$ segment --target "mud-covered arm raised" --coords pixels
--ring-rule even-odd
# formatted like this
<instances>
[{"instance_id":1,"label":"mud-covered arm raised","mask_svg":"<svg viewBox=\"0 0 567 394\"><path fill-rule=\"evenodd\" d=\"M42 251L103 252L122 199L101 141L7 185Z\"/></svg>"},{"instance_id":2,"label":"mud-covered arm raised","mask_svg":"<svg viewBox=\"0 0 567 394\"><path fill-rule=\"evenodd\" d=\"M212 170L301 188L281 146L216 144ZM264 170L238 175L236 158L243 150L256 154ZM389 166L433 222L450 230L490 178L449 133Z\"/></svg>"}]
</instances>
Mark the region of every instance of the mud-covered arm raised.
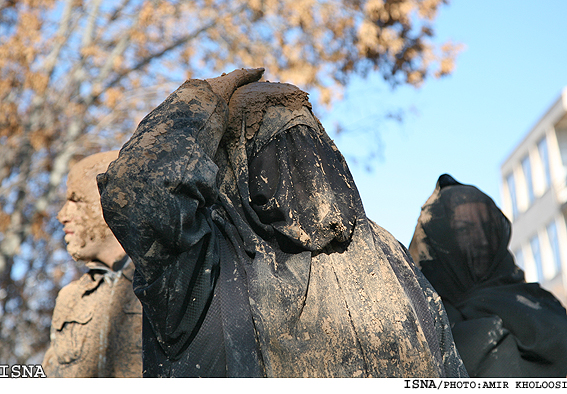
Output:
<instances>
[{"instance_id":1,"label":"mud-covered arm raised","mask_svg":"<svg viewBox=\"0 0 567 394\"><path fill-rule=\"evenodd\" d=\"M205 80L188 80L142 120L133 136L123 147L117 160L112 163L105 174L99 175L98 181L105 220L147 281L151 282L163 267L171 262L171 258L190 249L203 237L200 211L214 203L217 197L216 173L217 168L212 159L225 130L228 117L228 101L235 89L244 84L258 80L264 69L241 69L214 79Z\"/></svg>"},{"instance_id":2,"label":"mud-covered arm raised","mask_svg":"<svg viewBox=\"0 0 567 394\"><path fill-rule=\"evenodd\" d=\"M239 70L212 80L188 80L142 120L133 136L121 149L118 159L111 163L106 173L98 176L98 183L105 220L136 266L134 289L161 345L167 354L174 355L194 336L212 294L218 271L218 246L208 208L216 201L218 192L216 182L217 167L212 159L225 130L228 119L227 103L232 93L238 86L259 79L263 70Z\"/></svg>"},{"instance_id":3,"label":"mud-covered arm raised","mask_svg":"<svg viewBox=\"0 0 567 394\"><path fill-rule=\"evenodd\" d=\"M99 175L98 180L104 217L113 232L146 280L151 283L171 260L184 250L190 249L204 235L195 230L201 227L199 210L214 203L217 197L216 178L217 168L210 158L214 153L224 131L227 118L227 103L213 92L206 81L188 80L142 120L133 136L123 147L117 160L112 163L105 174Z\"/></svg>"}]
</instances>

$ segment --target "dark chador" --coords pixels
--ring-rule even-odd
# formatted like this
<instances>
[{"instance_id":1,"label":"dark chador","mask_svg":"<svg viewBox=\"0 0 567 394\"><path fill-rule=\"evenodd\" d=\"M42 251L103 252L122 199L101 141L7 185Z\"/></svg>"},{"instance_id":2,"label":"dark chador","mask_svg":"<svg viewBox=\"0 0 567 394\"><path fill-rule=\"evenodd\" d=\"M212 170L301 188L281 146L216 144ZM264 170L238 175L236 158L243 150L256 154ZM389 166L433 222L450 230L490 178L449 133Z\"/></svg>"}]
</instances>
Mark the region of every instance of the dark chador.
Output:
<instances>
[{"instance_id":1,"label":"dark chador","mask_svg":"<svg viewBox=\"0 0 567 394\"><path fill-rule=\"evenodd\" d=\"M98 180L106 220L136 265L134 288L144 309L144 376L348 377L461 376L466 373L457 354L440 299L417 269L405 249L390 234L367 219L357 190L343 157L313 115L306 94L292 85L266 82L247 83L232 94L219 95L219 83L190 79L145 118L116 160Z\"/></svg>"},{"instance_id":2,"label":"dark chador","mask_svg":"<svg viewBox=\"0 0 567 394\"><path fill-rule=\"evenodd\" d=\"M491 198L473 186L461 184L445 173L439 179L434 192L423 206L409 250L427 278L442 298L451 323L455 342L470 377L567 377L567 315L565 309L553 295L540 287L538 283L526 283L523 271L515 264L513 256L508 249L511 233L511 224Z\"/></svg>"}]
</instances>

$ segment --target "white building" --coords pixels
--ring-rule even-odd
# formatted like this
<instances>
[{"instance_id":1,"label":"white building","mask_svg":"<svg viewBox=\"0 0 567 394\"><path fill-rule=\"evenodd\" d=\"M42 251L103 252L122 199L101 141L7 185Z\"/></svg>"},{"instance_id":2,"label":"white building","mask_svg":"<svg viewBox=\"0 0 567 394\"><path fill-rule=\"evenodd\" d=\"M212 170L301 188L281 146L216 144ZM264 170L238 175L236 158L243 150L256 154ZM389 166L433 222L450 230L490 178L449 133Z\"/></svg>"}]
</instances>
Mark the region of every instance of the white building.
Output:
<instances>
[{"instance_id":1,"label":"white building","mask_svg":"<svg viewBox=\"0 0 567 394\"><path fill-rule=\"evenodd\" d=\"M561 95L519 144L501 166L502 187L501 191L502 201L502 209L512 223L512 235L510 247L516 258L516 262L525 272L527 282L539 282L542 287L552 292L567 307L567 231L566 223L567 205L567 88L564 88Z\"/></svg>"}]
</instances>

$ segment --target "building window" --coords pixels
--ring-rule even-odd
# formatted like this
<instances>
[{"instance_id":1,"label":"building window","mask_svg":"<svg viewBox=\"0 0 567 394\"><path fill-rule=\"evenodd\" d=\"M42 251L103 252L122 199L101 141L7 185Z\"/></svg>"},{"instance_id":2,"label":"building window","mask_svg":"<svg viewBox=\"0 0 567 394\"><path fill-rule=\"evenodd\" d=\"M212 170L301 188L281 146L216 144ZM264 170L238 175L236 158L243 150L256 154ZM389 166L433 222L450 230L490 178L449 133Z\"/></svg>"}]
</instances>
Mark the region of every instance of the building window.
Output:
<instances>
[{"instance_id":1,"label":"building window","mask_svg":"<svg viewBox=\"0 0 567 394\"><path fill-rule=\"evenodd\" d=\"M538 282L542 280L543 278L543 271L541 254L539 238L536 234L530 241L530 243L532 254L533 259L536 267L537 279Z\"/></svg>"},{"instance_id":2,"label":"building window","mask_svg":"<svg viewBox=\"0 0 567 394\"><path fill-rule=\"evenodd\" d=\"M522 161L522 167L525 180L527 194L528 200L528 206L532 204L534 200L534 194L532 178L532 174L531 167L529 159L529 156L526 156Z\"/></svg>"},{"instance_id":3,"label":"building window","mask_svg":"<svg viewBox=\"0 0 567 394\"><path fill-rule=\"evenodd\" d=\"M562 265L560 251L558 235L557 228L555 221L552 221L547 227L547 232L551 248L553 260L556 274L557 273L561 272Z\"/></svg>"},{"instance_id":4,"label":"building window","mask_svg":"<svg viewBox=\"0 0 567 394\"><path fill-rule=\"evenodd\" d=\"M542 167L544 172L544 177L543 179L545 183L544 186L544 190L547 190L551 184L551 177L549 159L547 142L545 137L539 141L538 146L539 155L541 160Z\"/></svg>"},{"instance_id":5,"label":"building window","mask_svg":"<svg viewBox=\"0 0 567 394\"><path fill-rule=\"evenodd\" d=\"M515 181L513 174L514 173L511 173L507 176L506 181L508 186L508 190L510 197L512 212L512 219L516 218L518 214L518 209L516 192Z\"/></svg>"}]
</instances>

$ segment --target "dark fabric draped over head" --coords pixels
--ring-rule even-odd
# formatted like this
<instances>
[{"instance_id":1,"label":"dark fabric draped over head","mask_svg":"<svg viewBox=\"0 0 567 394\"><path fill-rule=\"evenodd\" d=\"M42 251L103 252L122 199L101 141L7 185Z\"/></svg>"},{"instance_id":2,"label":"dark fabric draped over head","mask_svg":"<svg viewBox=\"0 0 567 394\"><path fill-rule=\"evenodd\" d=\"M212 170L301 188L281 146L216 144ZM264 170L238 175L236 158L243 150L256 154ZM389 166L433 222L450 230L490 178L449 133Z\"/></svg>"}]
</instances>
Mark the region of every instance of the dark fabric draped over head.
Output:
<instances>
[{"instance_id":1,"label":"dark fabric draped over head","mask_svg":"<svg viewBox=\"0 0 567 394\"><path fill-rule=\"evenodd\" d=\"M225 181L221 187L232 202L238 201L239 215L245 217L254 232L268 242L274 243L285 252L294 253L306 250L316 252L329 248L344 248L350 240L357 213L363 210L353 178L343 157L311 113L306 94L289 84L254 83L239 88L231 99L231 114L229 125L240 125L242 113L250 113L250 107L257 107L262 114L260 124L250 132L234 130L241 134L238 142L222 144L215 160ZM249 116L243 123L252 123ZM254 102L256 96L264 102Z\"/></svg>"},{"instance_id":2,"label":"dark fabric draped over head","mask_svg":"<svg viewBox=\"0 0 567 394\"><path fill-rule=\"evenodd\" d=\"M509 221L495 204L492 199L473 186L460 184L448 175L443 175L439 178L436 201L428 201L424 207L424 214L420 219L420 223L426 235L427 253L430 257L420 256L417 261L422 271L431 282L442 297L452 303L458 303L470 291L476 288L523 281L523 274L515 264L508 247L511 234L511 225Z\"/></svg>"},{"instance_id":3,"label":"dark fabric draped over head","mask_svg":"<svg viewBox=\"0 0 567 394\"><path fill-rule=\"evenodd\" d=\"M536 283L525 283L523 271L515 265L514 259L508 248L511 235L511 224L491 198L473 186L459 183L449 175L445 174L439 178L435 191L423 206L409 250L421 270L442 298L452 324L455 341L470 376L556 376L565 377L567 373L567 312L555 298Z\"/></svg>"}]
</instances>

